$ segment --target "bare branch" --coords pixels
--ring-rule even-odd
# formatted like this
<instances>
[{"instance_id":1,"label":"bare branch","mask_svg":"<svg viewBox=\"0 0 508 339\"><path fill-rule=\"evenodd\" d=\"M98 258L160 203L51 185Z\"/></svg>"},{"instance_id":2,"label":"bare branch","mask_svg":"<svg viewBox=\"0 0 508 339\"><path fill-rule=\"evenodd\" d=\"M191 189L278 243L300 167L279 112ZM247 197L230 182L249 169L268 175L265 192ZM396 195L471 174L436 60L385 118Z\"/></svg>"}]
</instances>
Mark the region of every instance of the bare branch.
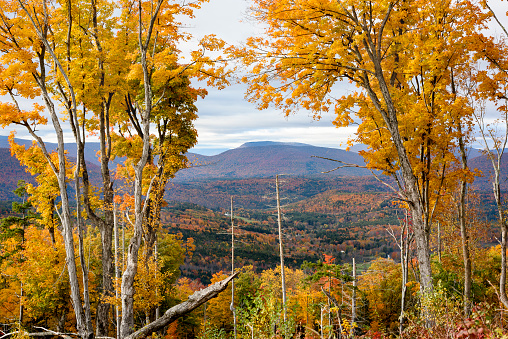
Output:
<instances>
[{"instance_id":1,"label":"bare branch","mask_svg":"<svg viewBox=\"0 0 508 339\"><path fill-rule=\"evenodd\" d=\"M484 2L487 7L493 16L496 21L502 29L507 37L508 37L508 33L506 29L502 23L499 20L495 13L489 5L487 1Z\"/></svg>"},{"instance_id":2,"label":"bare branch","mask_svg":"<svg viewBox=\"0 0 508 339\"><path fill-rule=\"evenodd\" d=\"M171 323L180 317L188 313L213 298L226 289L229 282L237 276L238 272L237 272L223 280L215 283L202 290L197 291L188 298L188 300L173 307L167 310L162 317L145 326L137 331L124 338L125 339L136 339L141 337L145 337Z\"/></svg>"},{"instance_id":3,"label":"bare branch","mask_svg":"<svg viewBox=\"0 0 508 339\"><path fill-rule=\"evenodd\" d=\"M392 186L384 181L380 179L378 175L374 173L374 171L370 168L366 166L357 165L357 164L348 163L338 160L330 158L317 156L311 156L311 157L323 159L336 162L342 163L343 165L337 167L331 170L322 172L320 172L325 174L343 168L362 168L369 169L373 176L381 183L386 186L392 191L397 194L398 199L404 201L409 202L409 200L402 194L400 190L397 190Z\"/></svg>"}]
</instances>

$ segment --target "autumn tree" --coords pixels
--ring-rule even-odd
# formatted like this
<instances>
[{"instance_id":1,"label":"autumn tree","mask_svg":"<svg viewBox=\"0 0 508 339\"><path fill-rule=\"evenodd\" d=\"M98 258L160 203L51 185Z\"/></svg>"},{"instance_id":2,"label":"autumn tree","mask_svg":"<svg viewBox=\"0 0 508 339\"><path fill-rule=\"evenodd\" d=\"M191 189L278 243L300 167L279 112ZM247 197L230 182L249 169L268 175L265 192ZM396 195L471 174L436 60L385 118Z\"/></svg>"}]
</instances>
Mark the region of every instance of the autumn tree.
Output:
<instances>
[{"instance_id":1,"label":"autumn tree","mask_svg":"<svg viewBox=\"0 0 508 339\"><path fill-rule=\"evenodd\" d=\"M78 332L82 338L93 336L87 273L83 252L83 217L89 218L102 232L103 289L106 295L112 291L112 263L111 242L113 226L113 209L114 183L110 171L110 161L116 156L122 156L122 147L131 149L126 161L132 175L134 235L131 240L122 288L123 307L122 337L133 332L133 289L142 234L148 234L147 243L153 243L155 231L143 232L152 214L155 221L167 179L187 164L183 153L195 143L196 133L191 122L196 118L194 102L206 91L190 88L190 78L194 77L224 86L224 67L218 67L204 54L208 50L219 50L224 43L213 37L207 37L201 43L199 51L193 52L187 62L182 63L176 43L189 37L178 29L177 15L192 16L193 10L199 7L202 1L192 2L140 1L136 3L23 1L3 1L1 17L2 68L1 93L10 97L11 101L0 104L2 125L15 124L26 129L37 142L36 147L49 167L48 178L56 178L60 207L56 209L63 227L72 297ZM99 134L102 184L97 194L90 184L84 154L85 140L89 134ZM47 123L48 114L57 137L58 150L52 155L37 132L39 126ZM97 335L108 336L108 304L101 304L97 313ZM77 147L74 167L70 167L65 150L64 133L71 132ZM72 215L68 193L69 179L74 179L76 219ZM82 281L80 287L75 257L81 261ZM78 255L74 252L74 224L78 234ZM32 109L22 104L20 98L34 102ZM156 124L158 135L151 134L151 124Z\"/></svg>"},{"instance_id":2,"label":"autumn tree","mask_svg":"<svg viewBox=\"0 0 508 339\"><path fill-rule=\"evenodd\" d=\"M12 100L10 103L2 103L2 126L13 123L24 127L37 142L47 163L51 168L53 174L57 179L61 203L60 217L62 225L65 242L67 266L71 288L71 298L75 312L78 332L83 338L87 338L93 334L89 308L86 281L84 287L85 308L83 307L78 279L74 248L73 225L67 189L67 170L63 130L51 92L52 84L47 62L52 62L55 71L65 74L63 67L55 55L54 45L49 44L48 38L51 34L49 16L55 8L46 2L29 4L21 1L2 3L2 34L1 38L3 47L2 62L2 83L1 88L2 94L9 94ZM44 106L34 103L33 110L22 108L19 103L18 96L29 99L39 97L44 103L54 127L58 143L57 159L52 158L40 136L36 134L37 126L46 123L47 119L43 115ZM70 83L66 81L65 85L71 90L74 116L70 117L73 123L77 123L75 97ZM78 231L82 231L78 219ZM37 42L35 48L33 42ZM78 173L80 167L78 162Z\"/></svg>"},{"instance_id":3,"label":"autumn tree","mask_svg":"<svg viewBox=\"0 0 508 339\"><path fill-rule=\"evenodd\" d=\"M360 123L355 141L369 145L369 149L362 153L369 167L380 170L394 178L396 195L411 210L423 292L432 290L429 238L431 221L443 187L446 169L456 160L452 151L457 143L456 119L470 121L472 112L463 98L451 94L452 73L460 72L472 63L470 36L477 36L487 17L477 6L469 2L440 2L340 1L276 1L256 0L252 9L252 16L266 27L264 36L249 38L245 48L236 50L251 73L243 79L250 84L246 95L262 109L272 104L288 115L300 108L312 111L318 119L322 113L333 110L337 116L334 124L339 127ZM356 85L357 90L342 97L337 93L341 79Z\"/></svg>"},{"instance_id":4,"label":"autumn tree","mask_svg":"<svg viewBox=\"0 0 508 339\"><path fill-rule=\"evenodd\" d=\"M508 308L508 298L506 290L507 268L507 260L506 251L508 244L508 226L500 183L501 167L501 162L505 152L508 139L508 113L507 109L508 95L508 65L506 39L508 35L506 28L501 22L497 13L493 10L488 1L483 1L482 5L486 7L504 34L499 40L494 37L483 37L477 46L476 51L480 57L487 59L489 66L473 74L478 83L474 88L478 90L473 93L472 98L475 102L475 115L478 128L480 133L479 138L483 143L484 150L491 163L493 172L492 179L493 193L497 208L501 234L501 272L499 282L499 297L504 306ZM498 117L493 124L488 122L489 116L495 108L498 112Z\"/></svg>"},{"instance_id":5,"label":"autumn tree","mask_svg":"<svg viewBox=\"0 0 508 339\"><path fill-rule=\"evenodd\" d=\"M18 280L17 274L11 275L8 274L8 268L12 262L21 262L25 260L21 253L25 248L25 235L27 227L36 221L38 216L34 213L32 205L27 199L26 182L20 179L17 188L13 191L18 197L22 199L22 203L17 202L13 202L12 210L16 215L8 216L0 220L0 241L3 245L0 249L0 266L4 267L2 270L3 274L2 279L5 283L8 281ZM18 320L19 324L23 323L24 308L22 299L24 294L23 282L19 282L19 293L2 293L2 299L6 309L12 312L9 301L15 295L19 296L19 316ZM9 287L5 286L2 290ZM5 285L11 285L9 282Z\"/></svg>"},{"instance_id":6,"label":"autumn tree","mask_svg":"<svg viewBox=\"0 0 508 339\"><path fill-rule=\"evenodd\" d=\"M350 272L351 268L348 264L340 265L334 263L335 258L325 254L325 260L314 263L304 262L302 268L310 270L313 273L307 277L308 281L321 285L321 289L327 299L328 323L328 327L333 328L340 338L342 331L342 323L345 317L346 311L351 308L343 302L349 299L347 295L351 286L347 283L351 281ZM336 322L332 321L335 313ZM332 323L336 323L335 327Z\"/></svg>"}]
</instances>

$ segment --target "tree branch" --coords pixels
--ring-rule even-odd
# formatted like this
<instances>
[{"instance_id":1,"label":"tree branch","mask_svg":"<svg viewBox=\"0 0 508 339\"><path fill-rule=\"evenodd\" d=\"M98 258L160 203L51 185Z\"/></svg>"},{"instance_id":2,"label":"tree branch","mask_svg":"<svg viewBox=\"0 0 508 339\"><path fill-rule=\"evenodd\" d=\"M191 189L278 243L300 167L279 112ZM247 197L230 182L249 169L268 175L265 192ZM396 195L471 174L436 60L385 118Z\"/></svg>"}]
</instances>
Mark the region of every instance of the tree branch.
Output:
<instances>
[{"instance_id":1,"label":"tree branch","mask_svg":"<svg viewBox=\"0 0 508 339\"><path fill-rule=\"evenodd\" d=\"M124 338L125 339L135 339L149 335L154 332L173 322L178 318L190 312L211 299L216 297L218 294L226 289L229 282L235 278L238 273L237 271L236 273L221 281L215 283L202 290L197 291L188 298L188 300L173 307L167 310L162 317L143 327L137 331Z\"/></svg>"}]
</instances>

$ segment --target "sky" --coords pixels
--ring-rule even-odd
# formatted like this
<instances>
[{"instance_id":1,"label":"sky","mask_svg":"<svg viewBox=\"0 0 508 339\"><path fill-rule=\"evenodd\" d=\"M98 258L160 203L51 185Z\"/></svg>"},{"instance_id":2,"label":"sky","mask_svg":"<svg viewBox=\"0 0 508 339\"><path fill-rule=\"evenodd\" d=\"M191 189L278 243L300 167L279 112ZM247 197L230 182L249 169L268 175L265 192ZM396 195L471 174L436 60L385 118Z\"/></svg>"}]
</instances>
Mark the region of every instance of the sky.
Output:
<instances>
[{"instance_id":1,"label":"sky","mask_svg":"<svg viewBox=\"0 0 508 339\"><path fill-rule=\"evenodd\" d=\"M198 143L191 152L208 155L214 155L226 150L241 146L244 142L263 141L297 142L326 147L345 148L347 140L354 135L356 127L336 128L332 123L334 116L330 113L325 115L318 121L314 120L309 112L300 111L288 117L273 108L261 111L256 108L254 103L250 103L244 99L246 85L233 84L220 91L212 88L208 88L209 95L197 102L199 118L194 122L198 133ZM209 0L196 14L196 18L191 21L185 23L185 30L192 34L195 38L194 42L206 34L214 34L232 44L239 44L249 36L258 34L261 30L248 20L247 16L248 0ZM492 5L500 18L507 22L505 14L508 5L504 2L490 0ZM39 131L44 140L52 142L56 141L52 127L48 126L41 126ZM192 47L193 41L180 47L184 52ZM335 96L342 95L341 91L346 91L345 87L338 87ZM30 139L26 133L19 132L16 137ZM9 135L10 129L0 130L0 135ZM493 34L499 35L501 29L494 29Z\"/></svg>"},{"instance_id":2,"label":"sky","mask_svg":"<svg viewBox=\"0 0 508 339\"><path fill-rule=\"evenodd\" d=\"M259 141L298 142L319 146L338 148L345 148L347 139L354 134L356 127L338 129L331 124L335 117L331 114L325 115L318 121L314 120L309 112L303 111L298 112L286 118L281 112L274 109L258 110L254 104L244 100L246 85L233 84L222 90L209 89L209 94L205 99L198 101L198 118L195 124L198 132L198 144L192 151L197 153L209 155L216 154L228 149L235 148L246 142ZM248 0L211 0L198 11L196 17L188 27L188 31L197 38L207 34L214 34L232 44L239 44L249 36L254 35L260 31L247 17Z\"/></svg>"}]
</instances>

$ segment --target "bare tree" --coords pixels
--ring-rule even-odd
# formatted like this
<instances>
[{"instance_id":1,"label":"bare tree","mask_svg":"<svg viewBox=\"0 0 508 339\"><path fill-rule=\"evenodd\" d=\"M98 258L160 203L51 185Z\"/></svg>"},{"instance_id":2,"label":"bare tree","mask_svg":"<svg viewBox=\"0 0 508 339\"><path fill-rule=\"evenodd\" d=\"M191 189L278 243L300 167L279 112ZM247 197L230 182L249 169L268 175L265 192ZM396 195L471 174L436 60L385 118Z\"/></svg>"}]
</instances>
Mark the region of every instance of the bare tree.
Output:
<instances>
[{"instance_id":1,"label":"bare tree","mask_svg":"<svg viewBox=\"0 0 508 339\"><path fill-rule=\"evenodd\" d=\"M234 224L233 207L233 196L231 196L231 210L230 214L231 220L231 259L232 257L231 264L231 274L235 274L234 257L234 251L235 247L234 245L235 239L234 234L235 236L234 228L235 228ZM237 335L237 323L235 306L234 301L235 295L235 291L234 278L231 282L232 290L232 298L230 308L233 314L234 335L234 339L236 339Z\"/></svg>"},{"instance_id":2,"label":"bare tree","mask_svg":"<svg viewBox=\"0 0 508 339\"><path fill-rule=\"evenodd\" d=\"M406 301L408 277L411 246L414 238L414 235L410 227L410 219L408 211L404 211L404 218L400 222L400 233L398 237L393 228L389 227L387 230L395 241L401 252L401 269L402 273L401 292L401 307L399 319L399 333L401 338L403 337L403 333L406 316L405 314L406 310Z\"/></svg>"},{"instance_id":3,"label":"bare tree","mask_svg":"<svg viewBox=\"0 0 508 339\"><path fill-rule=\"evenodd\" d=\"M287 324L287 310L286 291L285 280L284 257L283 245L282 232L282 217L280 201L279 184L279 175L276 175L276 189L277 211L278 228L279 238L279 249L280 253L281 273L282 296L283 304L283 312L284 326L288 325Z\"/></svg>"},{"instance_id":4,"label":"bare tree","mask_svg":"<svg viewBox=\"0 0 508 339\"><path fill-rule=\"evenodd\" d=\"M501 272L499 282L499 294L501 302L508 308L508 298L506 292L507 260L506 253L507 245L508 227L502 199L500 183L501 167L501 161L505 151L508 140L508 117L506 112L503 113L500 122L500 130L493 126L485 123L485 106L480 106L475 115L480 133L483 142L484 150L492 165L493 171L493 176L492 181L494 197L498 213L498 219L501 231Z\"/></svg>"},{"instance_id":5,"label":"bare tree","mask_svg":"<svg viewBox=\"0 0 508 339\"><path fill-rule=\"evenodd\" d=\"M501 195L500 182L500 170L501 162L508 140L508 119L507 112L503 111L500 121L501 131L499 131L493 126L485 123L485 106L481 104L475 115L486 153L493 167L494 174L493 179L493 191L498 213L498 218L501 230L501 271L499 283L499 297L504 306L508 308L508 297L506 292L507 260L506 256L508 229L506 218ZM484 3L487 7L498 24L502 29L506 37L508 37L508 32L486 0ZM508 70L500 64L499 60L486 54L487 59L498 69L502 72L506 74ZM508 100L506 93L495 93L497 99L503 99L506 103ZM490 140L491 146L487 141Z\"/></svg>"},{"instance_id":6,"label":"bare tree","mask_svg":"<svg viewBox=\"0 0 508 339\"><path fill-rule=\"evenodd\" d=\"M354 336L355 332L355 326L354 324L356 320L357 315L356 302L357 282L356 271L356 263L355 258L353 258L352 267L352 273L353 281L351 303L351 336Z\"/></svg>"}]
</instances>

